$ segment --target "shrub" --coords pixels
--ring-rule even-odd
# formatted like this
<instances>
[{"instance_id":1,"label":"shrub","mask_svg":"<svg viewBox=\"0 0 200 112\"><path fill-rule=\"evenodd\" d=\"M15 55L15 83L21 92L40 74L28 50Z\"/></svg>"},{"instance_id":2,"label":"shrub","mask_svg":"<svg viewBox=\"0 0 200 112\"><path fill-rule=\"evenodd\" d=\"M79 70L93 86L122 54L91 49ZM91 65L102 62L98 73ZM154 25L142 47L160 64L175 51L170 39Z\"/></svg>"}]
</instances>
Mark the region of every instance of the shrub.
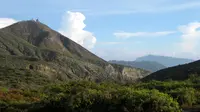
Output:
<instances>
[{"instance_id":1,"label":"shrub","mask_svg":"<svg viewBox=\"0 0 200 112\"><path fill-rule=\"evenodd\" d=\"M172 90L168 93L173 97L176 98L180 105L184 105L191 106L196 103L197 99L195 92L195 89L193 88L177 88L179 89Z\"/></svg>"},{"instance_id":2,"label":"shrub","mask_svg":"<svg viewBox=\"0 0 200 112\"><path fill-rule=\"evenodd\" d=\"M162 93L156 90L146 90L144 89L140 90L136 90L132 88L116 85L112 86L111 87L109 83L106 87L105 85L107 84L99 84L84 82L77 83L73 82L74 83L69 83L65 85L65 86L67 90L68 91L63 91L62 88L64 85L60 85L62 86L59 90L55 89L55 85L53 91L58 91L64 94L60 95L57 94L57 98L53 97L47 99L34 106L35 107L31 110L38 111L48 111L58 110L61 112L128 112L146 112L150 111L155 112L179 112L181 111L177 102L172 99L169 95ZM114 88L114 87L118 87L119 88ZM42 107L40 106L43 105Z\"/></svg>"}]
</instances>

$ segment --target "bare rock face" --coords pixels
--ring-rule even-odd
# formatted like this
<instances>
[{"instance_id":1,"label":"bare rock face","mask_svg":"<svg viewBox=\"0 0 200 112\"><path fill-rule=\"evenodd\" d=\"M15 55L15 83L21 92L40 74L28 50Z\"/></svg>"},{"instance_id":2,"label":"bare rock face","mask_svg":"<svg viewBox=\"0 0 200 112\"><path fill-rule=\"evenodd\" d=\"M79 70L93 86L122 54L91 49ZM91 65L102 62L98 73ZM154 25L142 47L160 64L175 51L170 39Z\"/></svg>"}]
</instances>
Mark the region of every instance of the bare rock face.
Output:
<instances>
[{"instance_id":1,"label":"bare rock face","mask_svg":"<svg viewBox=\"0 0 200 112\"><path fill-rule=\"evenodd\" d=\"M107 77L115 80L120 81L124 83L129 82L134 82L139 80L140 79L141 79L150 74L150 72L145 71L141 69L139 69L128 67L121 66L121 68L115 67L117 68L113 68L116 66L113 67L110 63L108 66L107 65L105 70L108 75Z\"/></svg>"},{"instance_id":2,"label":"bare rock face","mask_svg":"<svg viewBox=\"0 0 200 112\"><path fill-rule=\"evenodd\" d=\"M117 74L118 74L113 66L109 64L107 67L106 65L105 72L108 73L108 77L111 77L116 75Z\"/></svg>"},{"instance_id":3,"label":"bare rock face","mask_svg":"<svg viewBox=\"0 0 200 112\"><path fill-rule=\"evenodd\" d=\"M142 71L144 70L140 70L135 68L131 68L125 67L122 72L122 75L125 77L130 78L130 79L135 81L143 78L148 75L150 74L147 72Z\"/></svg>"}]
</instances>

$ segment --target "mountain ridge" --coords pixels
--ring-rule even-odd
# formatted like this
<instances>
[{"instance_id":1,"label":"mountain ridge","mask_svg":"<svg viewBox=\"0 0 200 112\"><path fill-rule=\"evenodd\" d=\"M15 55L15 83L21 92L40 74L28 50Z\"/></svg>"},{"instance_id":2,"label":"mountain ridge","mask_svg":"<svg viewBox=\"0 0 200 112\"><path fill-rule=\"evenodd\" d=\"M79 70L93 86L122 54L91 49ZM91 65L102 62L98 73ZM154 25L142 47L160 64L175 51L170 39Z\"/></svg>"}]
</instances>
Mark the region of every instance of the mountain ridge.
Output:
<instances>
[{"instance_id":1,"label":"mountain ridge","mask_svg":"<svg viewBox=\"0 0 200 112\"><path fill-rule=\"evenodd\" d=\"M137 62L144 61L152 61L157 62L167 67L170 67L183 64L189 63L195 61L191 59L180 58L174 57L165 56L153 55L146 55L148 56L143 56L136 59L135 61L139 61Z\"/></svg>"},{"instance_id":2,"label":"mountain ridge","mask_svg":"<svg viewBox=\"0 0 200 112\"><path fill-rule=\"evenodd\" d=\"M111 81L123 83L132 83L148 75L151 72L140 69L129 67L122 66L120 65L110 64L89 51L80 45L68 38L53 30L46 25L42 23L31 20L27 21L22 21L2 29L0 29L0 67L5 67L13 70L17 70L20 74L24 75L23 70L30 71L34 74L33 70L34 71L44 75L50 82L53 80L65 81L68 80L82 80L80 79L95 81L97 82L106 80ZM0 75L4 75L4 73L0 74Z\"/></svg>"},{"instance_id":3,"label":"mountain ridge","mask_svg":"<svg viewBox=\"0 0 200 112\"><path fill-rule=\"evenodd\" d=\"M88 57L97 58L97 56L86 49L80 45L75 43L75 42L68 38L67 38L54 30L53 30L46 25L42 23L31 20L27 20L29 21L22 21L14 24L8 27L1 29L5 32L8 32L14 34L15 36L19 36L26 41L27 41L33 45L42 49L48 49L61 53L63 52L69 55L70 56L71 52L74 54L78 54L75 56L87 59ZM98 58L100 60L105 62L105 60ZM67 49L62 49L65 48ZM75 49L70 49L73 48Z\"/></svg>"}]
</instances>

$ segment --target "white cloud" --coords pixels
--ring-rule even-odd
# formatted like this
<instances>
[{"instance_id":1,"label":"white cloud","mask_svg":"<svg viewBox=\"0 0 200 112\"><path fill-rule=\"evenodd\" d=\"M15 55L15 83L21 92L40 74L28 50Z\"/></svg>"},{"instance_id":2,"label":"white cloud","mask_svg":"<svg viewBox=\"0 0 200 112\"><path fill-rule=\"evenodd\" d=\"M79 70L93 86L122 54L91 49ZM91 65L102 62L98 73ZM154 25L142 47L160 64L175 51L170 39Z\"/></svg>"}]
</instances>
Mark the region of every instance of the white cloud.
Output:
<instances>
[{"instance_id":1,"label":"white cloud","mask_svg":"<svg viewBox=\"0 0 200 112\"><path fill-rule=\"evenodd\" d=\"M165 48L167 49L161 51L157 50L154 49L154 52L147 52L143 53L147 55L150 54L154 54L168 56L178 57L195 59L199 59L200 55L199 51L200 43L200 22L191 22L193 23L189 23L186 25L179 26L177 29L177 31L172 31L154 32L138 32L134 33L124 32L118 32L114 33L115 36L119 38L123 38L140 37L149 37L164 36L176 33L177 36L180 33L180 34L178 39L180 40L179 42L175 41L173 42L172 43L169 48ZM152 50L150 49L148 49L148 51ZM123 53L126 54L128 53ZM130 55L129 53L128 55Z\"/></svg>"},{"instance_id":2,"label":"white cloud","mask_svg":"<svg viewBox=\"0 0 200 112\"><path fill-rule=\"evenodd\" d=\"M200 22L194 22L192 23L187 24L189 25L185 25L181 26L178 28L181 33L182 33L181 38L181 43L180 41L179 45L181 48L181 50L182 52L195 53L197 49L198 44L200 44L200 30L198 30L200 27Z\"/></svg>"},{"instance_id":3,"label":"white cloud","mask_svg":"<svg viewBox=\"0 0 200 112\"><path fill-rule=\"evenodd\" d=\"M137 32L133 33L127 32L117 32L113 33L113 35L119 38L123 38L138 37L151 37L164 36L169 35L175 33L174 31L164 31L162 32Z\"/></svg>"},{"instance_id":4,"label":"white cloud","mask_svg":"<svg viewBox=\"0 0 200 112\"><path fill-rule=\"evenodd\" d=\"M0 18L0 29L8 26L17 22L17 20L10 18Z\"/></svg>"},{"instance_id":5,"label":"white cloud","mask_svg":"<svg viewBox=\"0 0 200 112\"><path fill-rule=\"evenodd\" d=\"M88 31L84 30L84 29L86 26L84 22L84 21L86 18L82 13L78 12L72 12L68 11L63 17L62 19L61 28L59 30L60 33L71 39L77 43L89 49L93 48L96 42L96 37L94 37L92 33Z\"/></svg>"}]
</instances>

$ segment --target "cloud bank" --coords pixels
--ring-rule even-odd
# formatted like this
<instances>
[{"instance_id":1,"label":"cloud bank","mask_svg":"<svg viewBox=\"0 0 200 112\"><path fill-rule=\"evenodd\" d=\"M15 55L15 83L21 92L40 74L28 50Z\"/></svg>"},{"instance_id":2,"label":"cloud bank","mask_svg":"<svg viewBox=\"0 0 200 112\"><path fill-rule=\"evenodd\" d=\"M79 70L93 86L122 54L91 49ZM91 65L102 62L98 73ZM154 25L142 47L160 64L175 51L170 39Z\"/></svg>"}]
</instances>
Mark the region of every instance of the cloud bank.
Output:
<instances>
[{"instance_id":1,"label":"cloud bank","mask_svg":"<svg viewBox=\"0 0 200 112\"><path fill-rule=\"evenodd\" d=\"M181 46L181 51L184 52L193 53L197 52L198 43L199 45L200 43L200 29L199 31L200 26L200 22L191 22L193 23L189 23L188 25L183 25L178 28L181 33L182 33L181 38L181 42L179 44L180 48Z\"/></svg>"},{"instance_id":2,"label":"cloud bank","mask_svg":"<svg viewBox=\"0 0 200 112\"><path fill-rule=\"evenodd\" d=\"M86 48L89 49L93 48L96 43L96 37L90 32L83 29L86 27L86 23L85 25L84 21L86 18L82 13L78 12L71 12L69 11L65 13L62 19L61 25L61 29L60 27L59 32L72 40Z\"/></svg>"},{"instance_id":3,"label":"cloud bank","mask_svg":"<svg viewBox=\"0 0 200 112\"><path fill-rule=\"evenodd\" d=\"M175 33L174 31L170 31L156 32L137 32L133 33L129 32L123 32L125 31L121 32L117 32L113 33L113 35L119 38L124 38L139 37L151 37L164 36L169 35Z\"/></svg>"},{"instance_id":4,"label":"cloud bank","mask_svg":"<svg viewBox=\"0 0 200 112\"><path fill-rule=\"evenodd\" d=\"M0 29L8 26L17 22L17 20L10 18L0 18Z\"/></svg>"}]
</instances>

